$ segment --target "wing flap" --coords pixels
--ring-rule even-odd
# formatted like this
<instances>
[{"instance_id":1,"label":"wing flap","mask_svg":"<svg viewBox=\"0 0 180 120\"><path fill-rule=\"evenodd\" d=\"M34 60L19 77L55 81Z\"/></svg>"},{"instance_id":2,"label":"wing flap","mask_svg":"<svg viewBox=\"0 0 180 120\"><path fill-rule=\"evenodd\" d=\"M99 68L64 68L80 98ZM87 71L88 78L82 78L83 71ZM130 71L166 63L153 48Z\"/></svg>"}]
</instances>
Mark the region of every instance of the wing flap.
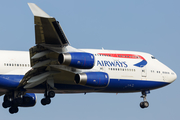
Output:
<instances>
[{"instance_id":1,"label":"wing flap","mask_svg":"<svg viewBox=\"0 0 180 120\"><path fill-rule=\"evenodd\" d=\"M43 51L35 54L35 55L30 58L32 59L37 59L46 55L47 54L51 52L48 50L47 51Z\"/></svg>"},{"instance_id":2,"label":"wing flap","mask_svg":"<svg viewBox=\"0 0 180 120\"><path fill-rule=\"evenodd\" d=\"M59 37L58 36L58 35L52 24L52 22L55 22L56 21L55 18L39 18L37 19L35 15L35 28L36 44L46 43L44 44L52 44L63 45Z\"/></svg>"},{"instance_id":3,"label":"wing flap","mask_svg":"<svg viewBox=\"0 0 180 120\"><path fill-rule=\"evenodd\" d=\"M55 22L52 22L55 29L58 35L61 40L62 44L69 44L69 43L63 31L63 30L60 25L58 21L53 21Z\"/></svg>"},{"instance_id":4,"label":"wing flap","mask_svg":"<svg viewBox=\"0 0 180 120\"><path fill-rule=\"evenodd\" d=\"M33 69L36 68L44 66L46 66L51 63L51 60L46 60L44 61L36 63L34 66L32 66Z\"/></svg>"},{"instance_id":5,"label":"wing flap","mask_svg":"<svg viewBox=\"0 0 180 120\"><path fill-rule=\"evenodd\" d=\"M52 77L50 77L57 73L58 72L46 72L41 74L40 74L32 77L28 80L26 85L24 87L25 89L32 88L46 81L47 80L48 81L52 80ZM47 82L50 83L51 86L53 86L53 83L51 82Z\"/></svg>"},{"instance_id":6,"label":"wing flap","mask_svg":"<svg viewBox=\"0 0 180 120\"><path fill-rule=\"evenodd\" d=\"M26 82L29 83L35 83L39 81L42 82L44 82L46 77L48 77L50 74L50 72L45 72L45 73L35 76L31 78Z\"/></svg>"}]
</instances>

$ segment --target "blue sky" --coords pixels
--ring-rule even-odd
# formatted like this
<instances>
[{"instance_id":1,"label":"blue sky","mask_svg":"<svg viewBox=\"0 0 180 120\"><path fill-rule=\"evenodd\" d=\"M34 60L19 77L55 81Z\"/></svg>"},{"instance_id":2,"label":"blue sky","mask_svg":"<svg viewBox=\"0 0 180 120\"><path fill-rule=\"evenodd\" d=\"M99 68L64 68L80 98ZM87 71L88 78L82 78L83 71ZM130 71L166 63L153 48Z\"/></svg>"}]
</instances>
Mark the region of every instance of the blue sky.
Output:
<instances>
[{"instance_id":1,"label":"blue sky","mask_svg":"<svg viewBox=\"0 0 180 120\"><path fill-rule=\"evenodd\" d=\"M36 0L29 0L7 1L3 0L0 5L0 14L1 18L0 23L0 33L1 39L0 50L13 50L28 51L30 47L35 46L34 21L33 15L28 7L27 2L32 2L36 4L51 16L55 17L60 23L71 45L77 48L83 48L108 49L121 50L140 51L153 54L156 58L168 66L179 75L180 62L180 57L179 53L180 49L179 45L180 43L180 0L127 0L97 0L86 1L84 0ZM149 108L145 109L140 109L139 104L142 101L140 93L117 94L91 93L85 95L81 94L59 94L53 99L51 104L47 106L41 106L40 101L43 96L42 94L37 94L38 98L36 106L29 108L20 108L19 113L11 115L7 109L0 108L1 115L0 119L4 119L8 120L15 119L27 119L25 120L40 119L46 120L53 119L60 119L67 120L71 119L76 120L84 119L89 120L95 119L104 120L135 119L139 120L143 119L150 120L154 120L158 119L167 120L171 119L174 120L180 118L179 110L180 104L179 105L180 97L179 93L180 89L179 77L175 82L170 85L163 88L151 91L147 98L150 104ZM1 103L4 97L1 97L0 101Z\"/></svg>"}]
</instances>

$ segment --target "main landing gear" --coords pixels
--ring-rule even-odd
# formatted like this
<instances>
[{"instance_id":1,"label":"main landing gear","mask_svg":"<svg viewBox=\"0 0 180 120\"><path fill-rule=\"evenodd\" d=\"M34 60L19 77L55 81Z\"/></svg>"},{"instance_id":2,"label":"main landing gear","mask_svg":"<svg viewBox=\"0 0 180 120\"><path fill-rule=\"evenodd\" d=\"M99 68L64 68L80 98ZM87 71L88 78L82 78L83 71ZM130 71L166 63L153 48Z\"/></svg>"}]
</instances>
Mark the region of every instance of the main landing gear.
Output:
<instances>
[{"instance_id":1,"label":"main landing gear","mask_svg":"<svg viewBox=\"0 0 180 120\"><path fill-rule=\"evenodd\" d=\"M41 100L41 104L43 105L47 105L51 103L51 97L52 99L55 95L55 92L53 91L47 91L47 89L46 89L44 94L44 98L42 99Z\"/></svg>"},{"instance_id":2,"label":"main landing gear","mask_svg":"<svg viewBox=\"0 0 180 120\"><path fill-rule=\"evenodd\" d=\"M53 88L54 90L54 81L49 80L51 81L46 81L45 86L44 98L41 99L41 104L45 106L46 105L50 104L51 102L51 97L52 99L55 95L55 92L50 89Z\"/></svg>"},{"instance_id":3,"label":"main landing gear","mask_svg":"<svg viewBox=\"0 0 180 120\"><path fill-rule=\"evenodd\" d=\"M140 107L143 108L147 108L149 106L149 102L148 104L146 97L149 92L150 94L150 91L142 91L142 95L141 98L143 98L143 102L140 103Z\"/></svg>"},{"instance_id":4,"label":"main landing gear","mask_svg":"<svg viewBox=\"0 0 180 120\"><path fill-rule=\"evenodd\" d=\"M23 100L22 93L18 93L17 95L16 91L12 92L11 92L5 95L4 96L4 100L2 104L3 108L9 108L9 112L12 114L17 113L19 111L18 106L22 104L23 102Z\"/></svg>"}]
</instances>

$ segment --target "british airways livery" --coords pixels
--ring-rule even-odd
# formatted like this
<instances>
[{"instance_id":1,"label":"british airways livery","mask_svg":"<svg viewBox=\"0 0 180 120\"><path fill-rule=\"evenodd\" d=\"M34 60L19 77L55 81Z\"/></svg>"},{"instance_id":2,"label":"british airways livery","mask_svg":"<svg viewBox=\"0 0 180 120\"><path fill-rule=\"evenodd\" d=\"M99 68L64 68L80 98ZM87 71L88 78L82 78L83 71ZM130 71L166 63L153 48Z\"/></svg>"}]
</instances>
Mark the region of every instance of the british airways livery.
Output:
<instances>
[{"instance_id":1,"label":"british airways livery","mask_svg":"<svg viewBox=\"0 0 180 120\"><path fill-rule=\"evenodd\" d=\"M159 61L152 55L144 52L110 50L98 49L77 49L71 46L62 29L58 21L54 18L50 16L33 3L28 3L29 6L34 16L35 30L35 39L36 45L28 50L30 52L10 51L0 51L1 56L5 56L0 59L0 95L4 95L4 100L2 104L3 108L9 108L10 114L17 113L20 107L31 107L35 105L37 98L35 93L44 93L44 98L41 99L41 105L47 105L51 103L51 98L55 97L55 93L90 93L88 92L118 93L141 92L143 100L140 104L140 108L147 108L149 105L146 98L147 95L151 90L163 87L171 83L176 80L177 76L175 72Z\"/></svg>"}]
</instances>

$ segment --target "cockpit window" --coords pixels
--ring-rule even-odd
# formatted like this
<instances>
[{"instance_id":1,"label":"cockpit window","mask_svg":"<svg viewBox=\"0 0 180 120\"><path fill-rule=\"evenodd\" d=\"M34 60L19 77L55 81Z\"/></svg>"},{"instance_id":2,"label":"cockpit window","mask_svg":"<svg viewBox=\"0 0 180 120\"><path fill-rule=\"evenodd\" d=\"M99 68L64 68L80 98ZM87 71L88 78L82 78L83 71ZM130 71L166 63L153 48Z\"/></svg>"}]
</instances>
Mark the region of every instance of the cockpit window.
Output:
<instances>
[{"instance_id":1,"label":"cockpit window","mask_svg":"<svg viewBox=\"0 0 180 120\"><path fill-rule=\"evenodd\" d=\"M151 56L152 59L157 59L153 56Z\"/></svg>"}]
</instances>

